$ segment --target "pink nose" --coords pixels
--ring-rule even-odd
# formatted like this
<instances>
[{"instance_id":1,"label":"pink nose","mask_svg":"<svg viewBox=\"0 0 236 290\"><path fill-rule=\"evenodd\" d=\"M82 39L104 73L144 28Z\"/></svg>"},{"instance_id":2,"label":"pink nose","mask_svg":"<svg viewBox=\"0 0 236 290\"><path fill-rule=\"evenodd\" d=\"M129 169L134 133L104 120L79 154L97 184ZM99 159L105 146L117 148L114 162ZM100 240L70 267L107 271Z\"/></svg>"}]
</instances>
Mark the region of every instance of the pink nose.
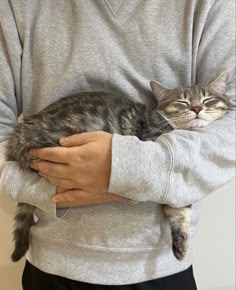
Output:
<instances>
[{"instance_id":1,"label":"pink nose","mask_svg":"<svg viewBox=\"0 0 236 290\"><path fill-rule=\"evenodd\" d=\"M200 106L195 106L191 108L191 110L198 114L202 109L202 107Z\"/></svg>"}]
</instances>

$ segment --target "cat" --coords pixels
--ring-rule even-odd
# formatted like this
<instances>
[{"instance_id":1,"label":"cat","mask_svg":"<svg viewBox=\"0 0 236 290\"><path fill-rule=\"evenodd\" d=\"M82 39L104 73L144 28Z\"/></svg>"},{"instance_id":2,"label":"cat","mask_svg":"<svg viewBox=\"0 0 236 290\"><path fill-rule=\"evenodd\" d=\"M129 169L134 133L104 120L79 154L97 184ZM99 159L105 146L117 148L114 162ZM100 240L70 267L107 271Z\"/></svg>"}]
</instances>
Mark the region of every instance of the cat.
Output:
<instances>
[{"instance_id":1,"label":"cat","mask_svg":"<svg viewBox=\"0 0 236 290\"><path fill-rule=\"evenodd\" d=\"M197 85L191 87L170 89L156 81L149 82L157 102L155 106L150 108L141 103L133 101L123 96L119 96L106 92L83 92L76 95L61 98L37 113L25 118L23 122L16 125L14 133L8 141L7 152L7 159L18 162L22 170L28 169L32 159L28 152L31 147L42 147L59 146L59 138L90 131L103 131L125 135L133 135L144 141L150 140L155 141L161 134L170 132L175 129L191 129L197 127L205 126L211 122L223 117L230 107L229 99L224 94L226 89L229 76L228 72L224 72L209 85L203 88ZM173 254L178 260L182 260L188 252L189 228L191 220L191 205L181 208L174 208L167 205L163 205L164 214L170 224ZM11 257L13 261L18 261L24 256L30 246L30 227L35 224L34 217L35 207L29 204L19 203L16 211L14 233L15 248Z\"/></svg>"}]
</instances>

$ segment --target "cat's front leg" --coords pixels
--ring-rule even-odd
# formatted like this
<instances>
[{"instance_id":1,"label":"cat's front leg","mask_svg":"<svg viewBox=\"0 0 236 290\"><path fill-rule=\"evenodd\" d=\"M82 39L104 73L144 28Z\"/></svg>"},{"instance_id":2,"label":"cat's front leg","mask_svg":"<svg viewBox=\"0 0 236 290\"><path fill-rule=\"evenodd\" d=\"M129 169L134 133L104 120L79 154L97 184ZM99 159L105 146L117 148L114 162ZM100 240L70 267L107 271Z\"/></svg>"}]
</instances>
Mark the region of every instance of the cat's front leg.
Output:
<instances>
[{"instance_id":1,"label":"cat's front leg","mask_svg":"<svg viewBox=\"0 0 236 290\"><path fill-rule=\"evenodd\" d=\"M191 205L187 206L188 207L177 208L173 208L165 204L164 208L164 212L169 222L171 228L172 242L172 248L174 255L178 260L182 260L186 255L188 251L189 241L189 230L191 219L192 210Z\"/></svg>"}]
</instances>

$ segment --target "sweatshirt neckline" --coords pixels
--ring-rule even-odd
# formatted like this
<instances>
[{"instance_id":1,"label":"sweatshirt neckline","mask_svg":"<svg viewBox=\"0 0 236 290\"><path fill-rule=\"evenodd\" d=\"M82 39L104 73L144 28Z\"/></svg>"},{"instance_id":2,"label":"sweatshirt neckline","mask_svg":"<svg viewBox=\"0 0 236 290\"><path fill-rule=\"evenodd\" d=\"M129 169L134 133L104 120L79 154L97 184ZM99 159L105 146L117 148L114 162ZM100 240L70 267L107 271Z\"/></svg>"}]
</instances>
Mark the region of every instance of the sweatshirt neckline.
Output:
<instances>
[{"instance_id":1,"label":"sweatshirt neckline","mask_svg":"<svg viewBox=\"0 0 236 290\"><path fill-rule=\"evenodd\" d=\"M125 6L125 5L127 1L128 0L104 0L105 3L108 8L113 16L113 17L118 18L121 12Z\"/></svg>"}]
</instances>

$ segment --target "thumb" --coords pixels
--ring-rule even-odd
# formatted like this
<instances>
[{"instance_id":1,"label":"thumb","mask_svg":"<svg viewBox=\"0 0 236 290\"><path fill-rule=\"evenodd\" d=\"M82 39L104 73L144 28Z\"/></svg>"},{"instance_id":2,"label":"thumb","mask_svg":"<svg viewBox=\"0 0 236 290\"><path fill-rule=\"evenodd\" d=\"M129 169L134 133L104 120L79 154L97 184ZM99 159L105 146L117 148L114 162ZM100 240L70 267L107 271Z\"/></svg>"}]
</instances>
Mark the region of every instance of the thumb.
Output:
<instances>
[{"instance_id":1,"label":"thumb","mask_svg":"<svg viewBox=\"0 0 236 290\"><path fill-rule=\"evenodd\" d=\"M72 202L80 198L81 198L81 193L83 193L84 192L78 189L71 189L73 190L68 190L63 192L59 192L52 197L52 201L56 203L59 202Z\"/></svg>"}]
</instances>

